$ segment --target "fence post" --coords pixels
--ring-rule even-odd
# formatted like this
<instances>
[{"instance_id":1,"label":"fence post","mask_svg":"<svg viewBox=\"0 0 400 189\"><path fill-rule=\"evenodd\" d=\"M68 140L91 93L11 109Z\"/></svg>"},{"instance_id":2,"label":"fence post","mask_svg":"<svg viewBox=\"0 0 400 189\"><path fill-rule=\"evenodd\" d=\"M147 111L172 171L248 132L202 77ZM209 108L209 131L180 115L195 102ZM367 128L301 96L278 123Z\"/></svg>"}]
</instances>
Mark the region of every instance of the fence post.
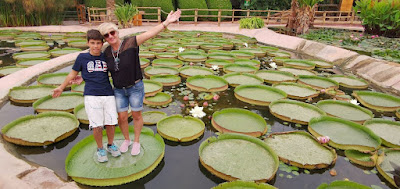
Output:
<instances>
[{"instance_id":1,"label":"fence post","mask_svg":"<svg viewBox=\"0 0 400 189\"><path fill-rule=\"evenodd\" d=\"M353 24L355 17L355 12L353 9L351 12L350 25L354 25Z\"/></svg>"},{"instance_id":2,"label":"fence post","mask_svg":"<svg viewBox=\"0 0 400 189\"><path fill-rule=\"evenodd\" d=\"M162 23L161 22L161 9L159 6L157 10L158 16L158 24Z\"/></svg>"},{"instance_id":3,"label":"fence post","mask_svg":"<svg viewBox=\"0 0 400 189\"><path fill-rule=\"evenodd\" d=\"M221 9L219 9L218 12L218 26L220 26L221 18Z\"/></svg>"},{"instance_id":4,"label":"fence post","mask_svg":"<svg viewBox=\"0 0 400 189\"><path fill-rule=\"evenodd\" d=\"M250 17L250 11L251 10L247 9L247 18Z\"/></svg>"},{"instance_id":5,"label":"fence post","mask_svg":"<svg viewBox=\"0 0 400 189\"><path fill-rule=\"evenodd\" d=\"M323 21L322 25L325 25L326 13L326 11L324 11L323 14Z\"/></svg>"},{"instance_id":6,"label":"fence post","mask_svg":"<svg viewBox=\"0 0 400 189\"><path fill-rule=\"evenodd\" d=\"M198 16L198 10L196 7L195 11L195 15L194 19L195 23L195 26L197 26Z\"/></svg>"},{"instance_id":7,"label":"fence post","mask_svg":"<svg viewBox=\"0 0 400 189\"><path fill-rule=\"evenodd\" d=\"M270 11L268 11L267 18L267 26L269 23L270 15Z\"/></svg>"},{"instance_id":8,"label":"fence post","mask_svg":"<svg viewBox=\"0 0 400 189\"><path fill-rule=\"evenodd\" d=\"M232 9L232 24L234 21L234 15L235 11L236 10Z\"/></svg>"},{"instance_id":9,"label":"fence post","mask_svg":"<svg viewBox=\"0 0 400 189\"><path fill-rule=\"evenodd\" d=\"M87 8L88 14L88 19L90 24L91 24L91 20L90 7Z\"/></svg>"}]
</instances>

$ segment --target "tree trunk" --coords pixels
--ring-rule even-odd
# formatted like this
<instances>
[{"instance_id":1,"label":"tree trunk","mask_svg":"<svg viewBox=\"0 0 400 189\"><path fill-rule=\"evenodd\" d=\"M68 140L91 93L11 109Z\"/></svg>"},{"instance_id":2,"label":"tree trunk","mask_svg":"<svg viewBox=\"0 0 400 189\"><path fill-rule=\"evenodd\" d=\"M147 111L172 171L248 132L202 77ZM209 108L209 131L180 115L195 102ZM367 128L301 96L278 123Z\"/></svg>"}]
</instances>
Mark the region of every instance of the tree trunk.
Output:
<instances>
[{"instance_id":1,"label":"tree trunk","mask_svg":"<svg viewBox=\"0 0 400 189\"><path fill-rule=\"evenodd\" d=\"M114 16L115 4L115 0L106 0L107 16L110 20L108 21L112 21L116 19L115 14Z\"/></svg>"},{"instance_id":2,"label":"tree trunk","mask_svg":"<svg viewBox=\"0 0 400 189\"><path fill-rule=\"evenodd\" d=\"M288 29L290 33L294 34L296 30L297 26L296 20L297 14L299 8L299 4L297 0L292 0L291 5L291 13L289 17L288 22L286 26Z\"/></svg>"},{"instance_id":3,"label":"tree trunk","mask_svg":"<svg viewBox=\"0 0 400 189\"><path fill-rule=\"evenodd\" d=\"M296 33L299 34L303 34L307 32L312 25L313 20L314 8L312 7L307 6L303 6L298 9L299 10L297 16L295 20L297 24Z\"/></svg>"}]
</instances>

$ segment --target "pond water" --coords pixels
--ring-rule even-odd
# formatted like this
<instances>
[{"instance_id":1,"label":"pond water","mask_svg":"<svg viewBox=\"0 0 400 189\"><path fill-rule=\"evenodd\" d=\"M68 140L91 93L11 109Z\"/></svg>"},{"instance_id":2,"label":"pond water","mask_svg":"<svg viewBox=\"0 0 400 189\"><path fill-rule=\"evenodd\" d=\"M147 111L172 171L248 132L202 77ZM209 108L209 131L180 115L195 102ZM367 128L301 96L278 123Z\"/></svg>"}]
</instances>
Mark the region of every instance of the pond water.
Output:
<instances>
[{"instance_id":1,"label":"pond water","mask_svg":"<svg viewBox=\"0 0 400 189\"><path fill-rule=\"evenodd\" d=\"M153 172L139 180L121 186L109 187L110 188L189 188L198 189L211 188L225 181L213 175L200 164L198 151L201 142L212 136L216 136L216 130L211 126L210 117L213 112L226 108L242 108L250 110L262 116L270 126L267 133L283 132L295 130L302 130L307 131L307 126L289 123L283 121L271 115L267 107L256 106L245 103L235 98L233 92L234 87L229 87L229 89L218 94L222 97L216 102L209 101L211 106L204 108L204 112L208 115L201 119L206 125L206 129L203 136L194 141L186 143L178 143L165 140L165 155L162 161ZM367 168L356 165L350 162L344 156L344 152L337 149L338 157L336 164L325 169L309 171L302 169L298 170L299 176L280 170L276 173L276 177L268 183L279 188L294 188L303 189L316 188L323 182L329 183L335 180L339 180L348 179L369 186L374 185L384 188L390 188L388 183L377 173L375 168ZM57 175L66 180L72 180L67 175L65 171L65 160L71 148L82 139L92 134L87 125L81 124L78 130L71 136L61 141L54 144L42 147L26 147L12 144L0 139L5 144L7 149L17 156L39 165L47 167L55 171ZM183 97L177 89L190 91L183 83L174 87L164 87L164 92L168 92L173 95L173 101L165 108L144 106L144 112L155 110L166 112L168 115L179 114L187 115L191 107L180 108L182 103L188 105L188 101L184 101ZM21 106L9 102L0 109L0 129L8 123L24 115L31 115L35 113L32 107ZM376 117L384 117L388 119L394 119L394 115L383 115L374 111ZM69 72L71 69L71 65L58 71L59 72ZM334 168L337 172L337 176L330 176L329 171ZM157 131L156 126L146 126L152 129L156 133ZM93 187L82 185L78 185L83 188L91 188ZM198 104L202 104L203 100L198 100ZM345 91L349 96L352 91ZM198 92L193 92L196 99ZM260 69L266 69L263 64ZM332 71L340 72L338 69ZM130 125L134 124L130 121Z\"/></svg>"}]
</instances>

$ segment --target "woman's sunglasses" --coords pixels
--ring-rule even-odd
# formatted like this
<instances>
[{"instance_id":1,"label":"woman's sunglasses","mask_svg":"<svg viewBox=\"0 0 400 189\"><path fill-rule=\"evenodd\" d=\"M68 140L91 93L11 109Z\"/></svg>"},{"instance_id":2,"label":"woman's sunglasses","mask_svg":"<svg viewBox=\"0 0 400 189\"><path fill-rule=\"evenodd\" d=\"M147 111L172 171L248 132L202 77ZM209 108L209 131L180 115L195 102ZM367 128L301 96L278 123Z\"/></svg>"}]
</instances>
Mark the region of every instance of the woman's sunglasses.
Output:
<instances>
[{"instance_id":1,"label":"woman's sunglasses","mask_svg":"<svg viewBox=\"0 0 400 189\"><path fill-rule=\"evenodd\" d=\"M117 31L110 31L110 32L105 34L104 37L107 38L111 35L114 36L116 32Z\"/></svg>"}]
</instances>

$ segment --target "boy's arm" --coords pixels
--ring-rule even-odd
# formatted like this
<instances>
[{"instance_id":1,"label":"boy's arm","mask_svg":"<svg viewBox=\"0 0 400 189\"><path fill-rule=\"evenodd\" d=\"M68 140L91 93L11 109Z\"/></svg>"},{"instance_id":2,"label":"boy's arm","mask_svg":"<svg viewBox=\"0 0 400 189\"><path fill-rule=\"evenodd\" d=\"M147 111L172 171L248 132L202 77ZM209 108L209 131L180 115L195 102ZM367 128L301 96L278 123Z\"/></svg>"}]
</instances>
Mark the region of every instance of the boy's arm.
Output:
<instances>
[{"instance_id":1,"label":"boy's arm","mask_svg":"<svg viewBox=\"0 0 400 189\"><path fill-rule=\"evenodd\" d=\"M159 33L171 23L172 23L178 20L181 14L181 12L180 10L174 11L176 12L171 11L168 15L167 19L162 23L156 26L144 33L139 35L136 37L137 45L138 46L139 46L147 40L155 36Z\"/></svg>"},{"instance_id":2,"label":"boy's arm","mask_svg":"<svg viewBox=\"0 0 400 189\"><path fill-rule=\"evenodd\" d=\"M59 97L62 93L64 89L70 82L72 80L77 76L79 72L74 70L71 70L71 71L66 78L62 84L55 89L53 91L52 97L54 98Z\"/></svg>"}]
</instances>

